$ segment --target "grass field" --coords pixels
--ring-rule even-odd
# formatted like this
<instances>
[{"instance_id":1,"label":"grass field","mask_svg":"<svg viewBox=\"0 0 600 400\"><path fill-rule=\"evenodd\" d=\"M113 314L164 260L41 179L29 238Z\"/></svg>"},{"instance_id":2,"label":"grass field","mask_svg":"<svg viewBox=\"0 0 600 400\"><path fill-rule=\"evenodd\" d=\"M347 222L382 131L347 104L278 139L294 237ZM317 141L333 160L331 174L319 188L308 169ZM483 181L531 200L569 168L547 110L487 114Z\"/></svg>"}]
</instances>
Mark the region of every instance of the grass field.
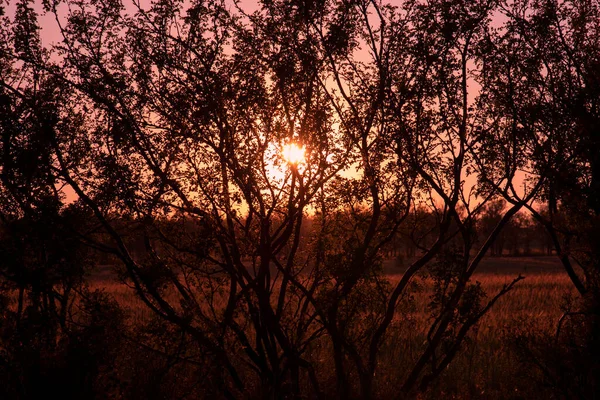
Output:
<instances>
[{"instance_id":1,"label":"grass field","mask_svg":"<svg viewBox=\"0 0 600 400\"><path fill-rule=\"evenodd\" d=\"M532 379L541 378L519 361L514 346L514 335L524 331L540 335L553 333L562 313L561 309L566 297L576 295L572 286L556 257L505 257L501 258L486 258L472 280L480 282L490 298L506 284L520 274L525 277L514 289L499 300L471 333L461 352L450 365L439 381L427 394L427 398L519 399L524 398L530 399L546 397L540 383L532 383ZM425 339L425 331L430 321L430 314L427 307L430 301L431 287L425 282L415 296L415 311L403 321L399 322L386 343L387 348L383 349L377 385L380 389L379 397L387 397L400 382L393 378L401 365L410 365L416 356ZM137 324L148 320L152 313L134 295L130 289L116 281L111 273L104 273L91 280L93 288L102 288L113 296L127 311L130 323ZM397 281L401 275L398 270L388 266L386 270L391 281ZM333 372L329 361L325 359L322 368Z\"/></svg>"},{"instance_id":2,"label":"grass field","mask_svg":"<svg viewBox=\"0 0 600 400\"><path fill-rule=\"evenodd\" d=\"M530 379L542 379L535 371L523 371L530 366L522 365L515 350L515 336L525 332L536 335L551 334L555 332L558 320L562 314L561 307L565 302L566 297L575 295L572 285L564 273L557 272L535 273L524 274L526 278L517 284L515 288L497 302L487 315L483 317L478 327L470 335L470 339L460 355L450 366L436 387L438 392L433 394L431 398L443 395L459 398L547 398L541 395L542 385L538 382L534 383ZM499 291L504 283L509 281L512 275L489 272L482 272L474 278L480 281L490 297ZM421 320L419 326L425 326L425 320Z\"/></svg>"}]
</instances>

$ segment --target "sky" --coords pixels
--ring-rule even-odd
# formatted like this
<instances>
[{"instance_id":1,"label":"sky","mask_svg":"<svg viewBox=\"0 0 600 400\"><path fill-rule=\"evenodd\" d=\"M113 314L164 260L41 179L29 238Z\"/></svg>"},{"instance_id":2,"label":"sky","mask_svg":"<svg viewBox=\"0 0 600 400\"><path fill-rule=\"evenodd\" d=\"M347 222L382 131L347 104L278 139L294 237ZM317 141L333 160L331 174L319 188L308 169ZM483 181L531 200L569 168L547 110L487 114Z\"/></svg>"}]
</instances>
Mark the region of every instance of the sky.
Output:
<instances>
[{"instance_id":1,"label":"sky","mask_svg":"<svg viewBox=\"0 0 600 400\"><path fill-rule=\"evenodd\" d=\"M38 13L39 17L39 22L42 29L41 38L43 45L50 45L61 40L61 34L54 16L52 13L44 13L43 10L41 0L35 0L34 7ZM245 1L240 2L241 7L249 13L258 8L258 3L253 1ZM13 16L16 8L14 0L9 0L6 9L6 15ZM124 4L128 13L133 13L136 9L132 0L124 0ZM475 184L475 176L466 177L465 185L467 189ZM356 176L356 168L349 167L344 175L348 177ZM523 177L517 179L517 188L522 191L523 187ZM59 14L66 12L66 5L63 3L59 5ZM69 198L74 199L74 194L69 190L67 190ZM149 5L150 1L146 0L142 0L142 5ZM364 51L364 58L369 59L366 48ZM497 24L502 23L498 19ZM400 2L391 2L397 4ZM360 60L360 51L358 56ZM475 83L473 81L471 85Z\"/></svg>"}]
</instances>

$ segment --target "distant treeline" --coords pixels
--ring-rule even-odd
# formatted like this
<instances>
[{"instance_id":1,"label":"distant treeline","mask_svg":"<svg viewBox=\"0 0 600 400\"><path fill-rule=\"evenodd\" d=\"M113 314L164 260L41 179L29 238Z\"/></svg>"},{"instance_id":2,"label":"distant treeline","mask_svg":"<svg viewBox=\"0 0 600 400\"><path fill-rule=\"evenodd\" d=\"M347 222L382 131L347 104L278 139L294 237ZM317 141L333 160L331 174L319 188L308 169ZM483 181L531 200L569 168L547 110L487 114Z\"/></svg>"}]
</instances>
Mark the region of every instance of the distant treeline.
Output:
<instances>
[{"instance_id":1,"label":"distant treeline","mask_svg":"<svg viewBox=\"0 0 600 400\"><path fill-rule=\"evenodd\" d=\"M528 213L520 212L509 221L488 250L488 256L516 256L555 255L554 245L545 228ZM392 258L411 259L422 254L435 242L439 223L436 219L436 213L426 208L418 208L413 210L402 227L381 250L382 257L388 259ZM502 218L507 203L499 198L483 207L477 219L474 235L476 242L483 242ZM123 236L133 254L137 257L143 257L146 251L146 246L143 231L143 222L121 218L120 222L115 221L115 225L124 231ZM175 243L183 237L203 234L193 221L175 217L162 219L160 223L170 235L170 240ZM319 219L318 215L309 214L304 217L299 244L300 249L308 247L313 236ZM108 253L99 250L94 252L97 264L106 265L119 264L117 260ZM156 239L156 251L161 252L160 240ZM463 247L458 237L453 243L456 246ZM538 211L542 215L547 215L547 210L542 209ZM556 214L554 218L560 218L560 214Z\"/></svg>"}]
</instances>

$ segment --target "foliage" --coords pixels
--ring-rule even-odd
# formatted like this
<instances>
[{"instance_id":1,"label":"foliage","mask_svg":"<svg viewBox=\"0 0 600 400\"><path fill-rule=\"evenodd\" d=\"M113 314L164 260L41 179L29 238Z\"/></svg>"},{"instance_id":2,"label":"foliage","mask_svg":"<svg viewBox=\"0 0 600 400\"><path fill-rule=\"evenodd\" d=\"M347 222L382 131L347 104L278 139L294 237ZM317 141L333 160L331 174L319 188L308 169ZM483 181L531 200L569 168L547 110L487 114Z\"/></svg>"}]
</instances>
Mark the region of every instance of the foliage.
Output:
<instances>
[{"instance_id":1,"label":"foliage","mask_svg":"<svg viewBox=\"0 0 600 400\"><path fill-rule=\"evenodd\" d=\"M41 270L45 296L53 296L57 285L84 293L81 277L87 263L79 245L109 254L122 280L157 319L139 341L165 347L160 353L169 360L185 359L206 371L203 378L219 381L218 394L234 399L250 390L262 398L325 396L319 365L309 351L317 345L330 347L337 397L372 398L383 345L392 329L411 320L404 306L418 277L427 272L436 282L426 345L395 372L402 398L426 391L457 355L472 328L522 277L487 295L471 277L521 209L533 210L535 200L557 198L558 176L570 176L569 166L586 156L568 152L583 121L550 106L543 76L546 55L556 70L564 61L536 37L534 46L522 32L521 3L406 0L397 6L377 1L333 2L263 1L250 11L239 2L159 0L149 4L62 0L44 1L44 13L55 18L59 41L45 45L32 2L18 0L14 15L2 17L0 60L2 216L9 233L5 280L31 293L34 310L39 311L36 283L19 283L18 274ZM115 305L97 293L84 308L87 329L70 328L74 347L90 362L81 379L89 383L103 376L114 332L123 323ZM399 237L418 248L400 280L392 282L383 272L383 252ZM292 143L305 148L305 160L287 161L281 148ZM580 98L587 110L595 110L593 96ZM46 247L40 261L22 259ZM493 20L499 12L508 20L496 29ZM530 45L543 56L521 57ZM548 15L533 13L532 21L542 25ZM157 376L166 377L176 363L169 362ZM559 75L564 91L575 78ZM63 326L71 303L62 300ZM18 226L32 222L44 226L22 230ZM168 332L179 338L180 347L162 334ZM583 28L576 26L569 38L578 39ZM77 341L81 336L93 341L90 348ZM522 191L515 188L518 178L526 182Z\"/></svg>"}]
</instances>

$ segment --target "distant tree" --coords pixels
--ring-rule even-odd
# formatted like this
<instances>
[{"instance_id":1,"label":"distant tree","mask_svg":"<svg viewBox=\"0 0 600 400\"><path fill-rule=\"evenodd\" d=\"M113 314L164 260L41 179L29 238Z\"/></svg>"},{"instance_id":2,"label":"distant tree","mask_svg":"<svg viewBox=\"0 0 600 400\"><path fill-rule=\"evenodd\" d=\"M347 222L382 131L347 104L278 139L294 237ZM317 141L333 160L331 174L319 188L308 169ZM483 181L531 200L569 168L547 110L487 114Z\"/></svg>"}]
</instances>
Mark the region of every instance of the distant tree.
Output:
<instances>
[{"instance_id":1,"label":"distant tree","mask_svg":"<svg viewBox=\"0 0 600 400\"><path fill-rule=\"evenodd\" d=\"M484 238L490 233L502 218L507 203L502 199L497 199L487 204L485 208L482 209L481 214L478 219L478 227ZM500 234L498 238L490 248L490 256L502 256L506 240L503 234Z\"/></svg>"},{"instance_id":2,"label":"distant tree","mask_svg":"<svg viewBox=\"0 0 600 400\"><path fill-rule=\"evenodd\" d=\"M512 227L512 232L506 233L509 235L512 233L512 237L513 247L517 253L521 253L526 256L532 255L535 247L537 238L536 229L537 222L533 219L527 211L518 214L515 223ZM544 233L542 236L546 236Z\"/></svg>"}]
</instances>

